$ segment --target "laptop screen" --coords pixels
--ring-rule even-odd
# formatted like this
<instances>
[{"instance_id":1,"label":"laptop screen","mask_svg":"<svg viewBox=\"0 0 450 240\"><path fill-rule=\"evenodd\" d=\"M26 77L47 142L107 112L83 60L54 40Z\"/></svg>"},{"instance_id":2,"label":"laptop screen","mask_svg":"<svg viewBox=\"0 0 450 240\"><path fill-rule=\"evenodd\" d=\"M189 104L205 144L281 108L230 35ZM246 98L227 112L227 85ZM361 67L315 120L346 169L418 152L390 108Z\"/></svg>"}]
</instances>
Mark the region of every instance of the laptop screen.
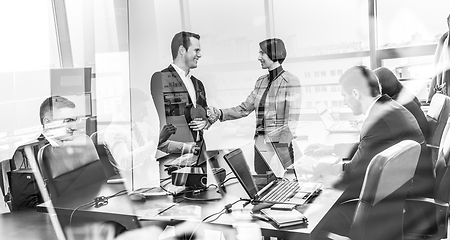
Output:
<instances>
[{"instance_id":1,"label":"laptop screen","mask_svg":"<svg viewBox=\"0 0 450 240\"><path fill-rule=\"evenodd\" d=\"M256 182L259 190L270 182L277 179L277 177L259 150L255 144L254 149L254 164L256 173L262 175L257 175L259 180L263 180L263 186L259 185L260 181L254 180Z\"/></svg>"},{"instance_id":2,"label":"laptop screen","mask_svg":"<svg viewBox=\"0 0 450 240\"><path fill-rule=\"evenodd\" d=\"M274 149L276 153L278 158L280 161L282 165L285 170L293 164L289 150L289 148L287 144L279 143L272 143Z\"/></svg>"},{"instance_id":3,"label":"laptop screen","mask_svg":"<svg viewBox=\"0 0 450 240\"><path fill-rule=\"evenodd\" d=\"M246 160L241 149L238 148L229 153L224 155L224 158L227 163L232 171L235 175L249 196L250 198L254 198L258 191L257 187L254 181L250 170Z\"/></svg>"},{"instance_id":4,"label":"laptop screen","mask_svg":"<svg viewBox=\"0 0 450 240\"><path fill-rule=\"evenodd\" d=\"M269 171L272 172L272 170L266 161L265 161L263 156L255 144L254 149L254 162L255 172L258 174L267 174Z\"/></svg>"},{"instance_id":5,"label":"laptop screen","mask_svg":"<svg viewBox=\"0 0 450 240\"><path fill-rule=\"evenodd\" d=\"M331 126L333 126L335 122L335 121L332 114L328 111L327 107L324 102L320 102L315 105L316 110L320 116L321 120L324 124L327 129L331 128Z\"/></svg>"}]
</instances>

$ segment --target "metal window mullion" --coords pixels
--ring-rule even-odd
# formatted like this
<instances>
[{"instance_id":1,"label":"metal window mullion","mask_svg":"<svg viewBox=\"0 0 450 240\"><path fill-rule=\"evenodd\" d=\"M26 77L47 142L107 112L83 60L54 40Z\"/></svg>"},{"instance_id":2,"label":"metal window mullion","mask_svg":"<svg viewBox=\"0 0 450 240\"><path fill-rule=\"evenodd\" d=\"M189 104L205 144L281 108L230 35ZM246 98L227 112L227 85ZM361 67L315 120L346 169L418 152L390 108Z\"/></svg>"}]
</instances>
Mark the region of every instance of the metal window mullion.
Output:
<instances>
[{"instance_id":1,"label":"metal window mullion","mask_svg":"<svg viewBox=\"0 0 450 240\"><path fill-rule=\"evenodd\" d=\"M190 18L190 14L189 5L188 1L184 0L179 0L180 6L181 19L182 29L186 31L190 31L191 29Z\"/></svg>"},{"instance_id":2,"label":"metal window mullion","mask_svg":"<svg viewBox=\"0 0 450 240\"><path fill-rule=\"evenodd\" d=\"M264 2L266 21L265 20L266 26L266 34L267 38L271 38L275 37L274 15L273 6L273 0L265 0Z\"/></svg>"},{"instance_id":3,"label":"metal window mullion","mask_svg":"<svg viewBox=\"0 0 450 240\"><path fill-rule=\"evenodd\" d=\"M369 44L370 60L371 68L374 69L381 66L381 60L378 58L377 53L378 44L377 43L377 0L368 0L368 4L369 24Z\"/></svg>"},{"instance_id":4,"label":"metal window mullion","mask_svg":"<svg viewBox=\"0 0 450 240\"><path fill-rule=\"evenodd\" d=\"M67 14L64 0L52 0L52 4L54 17L56 37L58 50L60 61L60 66L63 68L69 68L73 67L73 59L71 45L68 25Z\"/></svg>"}]
</instances>

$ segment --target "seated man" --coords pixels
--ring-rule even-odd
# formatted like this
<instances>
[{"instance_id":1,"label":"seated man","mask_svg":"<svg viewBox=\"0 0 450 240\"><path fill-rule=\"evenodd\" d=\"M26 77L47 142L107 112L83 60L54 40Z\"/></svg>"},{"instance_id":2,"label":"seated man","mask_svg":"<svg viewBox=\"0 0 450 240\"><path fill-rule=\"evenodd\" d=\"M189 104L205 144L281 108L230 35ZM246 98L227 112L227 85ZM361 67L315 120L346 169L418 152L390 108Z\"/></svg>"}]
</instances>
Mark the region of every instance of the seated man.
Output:
<instances>
[{"instance_id":1,"label":"seated man","mask_svg":"<svg viewBox=\"0 0 450 240\"><path fill-rule=\"evenodd\" d=\"M354 115L365 114L366 118L362 126L359 143L355 144L356 152L350 161L337 164L332 167L343 171L342 176L336 184L336 187L346 185L347 187L339 201L342 202L349 199L358 198L360 193L367 168L372 158L377 154L391 146L403 140L414 140L421 144L422 150L416 170L412 187L412 194L419 196L431 196L433 190L434 182L432 164L422 131L414 117L409 111L386 95L381 95L381 88L377 77L371 70L363 66L357 66L349 69L340 77L339 82L341 89L341 93L346 103L351 109ZM336 209L340 207L334 207L334 212L326 224L325 229L337 233L347 235L350 227L350 222L354 213L355 208ZM305 149L305 154L312 153L333 153L335 147L319 144L312 144ZM348 219L343 218L342 212Z\"/></svg>"},{"instance_id":2,"label":"seated man","mask_svg":"<svg viewBox=\"0 0 450 240\"><path fill-rule=\"evenodd\" d=\"M78 119L75 112L75 104L71 101L64 97L58 96L52 96L43 101L40 107L40 119L43 129L42 133L35 139L29 143L21 146L17 149L12 159L16 159L16 154L21 161L26 163L25 168L27 168L29 164L37 163L37 155L40 148L50 143L53 146L61 146L66 145L70 142L72 144L74 137L74 133L77 129L77 121ZM13 206L13 210L18 210L24 208L34 208L35 206L43 201L41 194L36 192L20 199L15 199L15 203ZM20 166L16 163L13 163L18 167ZM27 158L27 162L23 160Z\"/></svg>"}]
</instances>

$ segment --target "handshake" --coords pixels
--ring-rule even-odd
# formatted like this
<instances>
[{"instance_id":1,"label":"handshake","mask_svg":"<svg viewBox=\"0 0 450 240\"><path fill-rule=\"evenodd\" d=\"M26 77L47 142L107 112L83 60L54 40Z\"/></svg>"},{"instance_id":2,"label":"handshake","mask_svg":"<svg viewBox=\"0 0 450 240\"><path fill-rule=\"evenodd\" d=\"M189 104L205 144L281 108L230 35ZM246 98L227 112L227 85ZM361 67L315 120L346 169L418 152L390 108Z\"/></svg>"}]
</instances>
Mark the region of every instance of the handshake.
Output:
<instances>
[{"instance_id":1,"label":"handshake","mask_svg":"<svg viewBox=\"0 0 450 240\"><path fill-rule=\"evenodd\" d=\"M208 120L212 124L214 123L221 118L222 114L222 113L218 108L214 107L207 107L206 111Z\"/></svg>"}]
</instances>

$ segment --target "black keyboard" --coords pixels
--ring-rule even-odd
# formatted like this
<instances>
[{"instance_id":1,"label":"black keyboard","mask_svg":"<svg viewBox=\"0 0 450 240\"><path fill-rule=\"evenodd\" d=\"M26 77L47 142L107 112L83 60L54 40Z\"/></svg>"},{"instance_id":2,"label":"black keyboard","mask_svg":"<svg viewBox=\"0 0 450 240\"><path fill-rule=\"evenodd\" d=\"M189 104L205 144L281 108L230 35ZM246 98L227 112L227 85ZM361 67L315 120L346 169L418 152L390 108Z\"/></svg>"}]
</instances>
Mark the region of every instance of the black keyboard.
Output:
<instances>
[{"instance_id":1,"label":"black keyboard","mask_svg":"<svg viewBox=\"0 0 450 240\"><path fill-rule=\"evenodd\" d=\"M300 185L296 182L290 181L281 181L276 183L278 184L269 192L267 194L260 198L261 201L274 202L284 202L295 193L300 189Z\"/></svg>"}]
</instances>

